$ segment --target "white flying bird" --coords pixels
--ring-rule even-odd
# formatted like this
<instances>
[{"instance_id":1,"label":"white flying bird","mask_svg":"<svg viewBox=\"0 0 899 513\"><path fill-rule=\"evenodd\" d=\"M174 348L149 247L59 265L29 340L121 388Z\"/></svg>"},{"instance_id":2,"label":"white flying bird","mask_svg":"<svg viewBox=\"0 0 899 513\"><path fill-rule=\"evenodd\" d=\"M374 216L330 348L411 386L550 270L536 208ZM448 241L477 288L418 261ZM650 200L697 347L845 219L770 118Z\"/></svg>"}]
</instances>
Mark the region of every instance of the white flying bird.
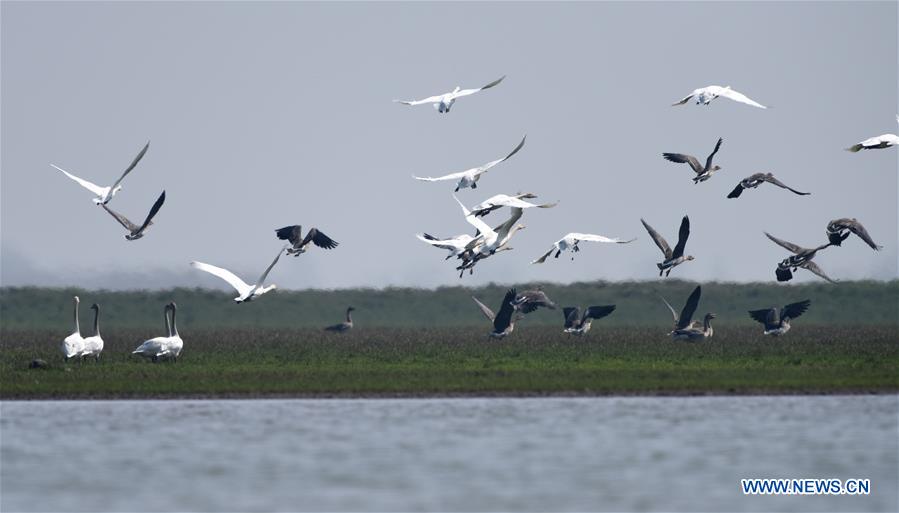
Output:
<instances>
[{"instance_id":1,"label":"white flying bird","mask_svg":"<svg viewBox=\"0 0 899 513\"><path fill-rule=\"evenodd\" d=\"M526 139L526 135L514 150L506 156L500 159L495 160L474 168L459 172L453 173L439 177L420 177L413 175L413 178L424 181L435 181L458 180L455 192L465 188L477 189L477 182L483 174L496 165L508 159L518 152L524 145Z\"/></svg>"},{"instance_id":2,"label":"white flying bird","mask_svg":"<svg viewBox=\"0 0 899 513\"><path fill-rule=\"evenodd\" d=\"M124 172L111 186L102 187L73 175L52 163L51 166L62 172L68 177L98 196L92 200L95 204L102 205L107 204L118 191L122 189L121 183L123 180L142 158L148 149L149 141L143 148Z\"/></svg>"},{"instance_id":3,"label":"white flying bird","mask_svg":"<svg viewBox=\"0 0 899 513\"><path fill-rule=\"evenodd\" d=\"M867 139L846 149L848 151L853 152L857 152L863 149L880 149L889 147L899 145L899 136L892 134L884 134ZM899 115L897 115L897 122L899 122Z\"/></svg>"},{"instance_id":4,"label":"white flying bird","mask_svg":"<svg viewBox=\"0 0 899 513\"><path fill-rule=\"evenodd\" d=\"M730 88L730 86L723 87L715 85L711 85L700 89L695 89L692 93L681 100L671 105L673 106L682 105L686 103L695 96L697 105L702 104L709 105L711 101L719 97L724 97L739 102L763 109L767 108L744 95Z\"/></svg>"},{"instance_id":5,"label":"white flying bird","mask_svg":"<svg viewBox=\"0 0 899 513\"><path fill-rule=\"evenodd\" d=\"M415 234L418 239L432 246L443 249L448 250L449 254L446 258L447 260L458 255L462 254L467 246L475 238L469 235L464 234L448 239L440 239L427 233Z\"/></svg>"},{"instance_id":6,"label":"white flying bird","mask_svg":"<svg viewBox=\"0 0 899 513\"><path fill-rule=\"evenodd\" d=\"M505 207L511 207L524 209L527 208L551 208L556 206L559 202L540 204L540 205L524 201L523 198L532 199L538 197L531 193L524 193L511 196L500 194L493 196L471 208L472 215L483 217L495 210Z\"/></svg>"},{"instance_id":7,"label":"white flying bird","mask_svg":"<svg viewBox=\"0 0 899 513\"><path fill-rule=\"evenodd\" d=\"M430 103L441 113L448 113L457 98L464 97L495 86L499 84L505 77L504 76L482 87L474 89L462 89L458 86L451 92L433 96L419 100L394 100L394 102L413 106L423 104Z\"/></svg>"},{"instance_id":8,"label":"white flying bird","mask_svg":"<svg viewBox=\"0 0 899 513\"><path fill-rule=\"evenodd\" d=\"M288 246L286 245L279 250L278 254L269 266L262 274L255 284L251 286L229 271L212 265L196 261L192 261L190 265L195 268L214 275L222 279L228 283L238 291L239 295L234 301L240 303L253 300L277 287L274 283L266 287L262 285L272 269L278 261L282 253Z\"/></svg>"},{"instance_id":9,"label":"white flying bird","mask_svg":"<svg viewBox=\"0 0 899 513\"><path fill-rule=\"evenodd\" d=\"M580 241L597 242L625 244L637 239L624 240L616 238L610 238L599 235L579 233L570 233L554 243L552 248L539 258L531 262L531 264L542 264L554 251L556 259L564 251L569 250L575 253L580 251L578 245Z\"/></svg>"}]
</instances>

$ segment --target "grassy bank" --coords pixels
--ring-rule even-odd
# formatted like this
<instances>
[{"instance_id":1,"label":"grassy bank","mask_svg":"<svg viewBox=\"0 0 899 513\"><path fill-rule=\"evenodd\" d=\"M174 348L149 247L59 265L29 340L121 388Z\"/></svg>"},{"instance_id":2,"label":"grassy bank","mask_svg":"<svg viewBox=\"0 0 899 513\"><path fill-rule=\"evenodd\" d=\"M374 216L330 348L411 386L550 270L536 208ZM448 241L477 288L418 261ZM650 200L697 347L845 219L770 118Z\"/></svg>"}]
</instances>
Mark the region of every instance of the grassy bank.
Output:
<instances>
[{"instance_id":1,"label":"grassy bank","mask_svg":"<svg viewBox=\"0 0 899 513\"><path fill-rule=\"evenodd\" d=\"M63 364L57 348L59 332L4 330L0 335L0 398L50 398L235 397L329 395L578 394L690 394L899 392L899 334L896 327L838 327L798 325L781 339L763 337L758 327L720 326L712 340L701 343L671 342L664 329L604 327L600 324L585 338L566 337L556 328L522 325L512 336L500 341L486 339L486 327L451 329L368 328L343 336L302 329L181 330L186 346L180 362L152 364L129 355L132 349L161 330L120 330L105 332L106 348L101 361ZM28 369L28 363L36 357L51 363L48 369Z\"/></svg>"}]
</instances>

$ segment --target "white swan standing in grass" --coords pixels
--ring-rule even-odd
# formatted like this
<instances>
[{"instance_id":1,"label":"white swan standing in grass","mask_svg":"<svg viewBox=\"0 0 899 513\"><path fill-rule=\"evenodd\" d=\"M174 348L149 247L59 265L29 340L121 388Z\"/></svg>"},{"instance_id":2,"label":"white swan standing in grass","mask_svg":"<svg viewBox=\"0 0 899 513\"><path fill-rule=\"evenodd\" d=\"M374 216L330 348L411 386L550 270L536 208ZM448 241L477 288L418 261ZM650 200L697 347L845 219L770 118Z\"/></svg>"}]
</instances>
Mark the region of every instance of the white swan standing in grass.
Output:
<instances>
[{"instance_id":1,"label":"white swan standing in grass","mask_svg":"<svg viewBox=\"0 0 899 513\"><path fill-rule=\"evenodd\" d=\"M423 181L437 181L458 180L455 192L465 188L477 189L477 183L481 176L493 167L502 162L508 159L518 152L524 145L526 139L526 135L514 150L504 157L487 163L480 166L463 171L453 173L438 177L420 177L413 174L413 178Z\"/></svg>"},{"instance_id":2,"label":"white swan standing in grass","mask_svg":"<svg viewBox=\"0 0 899 513\"><path fill-rule=\"evenodd\" d=\"M448 113L455 102L458 98L474 94L481 91L491 88L499 84L506 77L504 76L479 88L471 89L462 89L458 86L451 92L433 96L418 100L394 100L394 102L412 106L431 103L439 113Z\"/></svg>"},{"instance_id":3,"label":"white swan standing in grass","mask_svg":"<svg viewBox=\"0 0 899 513\"><path fill-rule=\"evenodd\" d=\"M173 335L172 325L169 319L169 311L173 309L173 302L164 306L164 315L166 335L152 338L145 341L135 350L132 353L143 357L152 359L155 363L162 357L170 353L170 347ZM178 351L180 354L180 347Z\"/></svg>"},{"instance_id":4,"label":"white swan standing in grass","mask_svg":"<svg viewBox=\"0 0 899 513\"><path fill-rule=\"evenodd\" d=\"M169 307L171 314L171 330L169 339L167 345L165 355L176 361L180 355L183 348L183 341L179 334L177 329L176 318L177 306L175 302L170 302L167 306Z\"/></svg>"},{"instance_id":5,"label":"white swan standing in grass","mask_svg":"<svg viewBox=\"0 0 899 513\"><path fill-rule=\"evenodd\" d=\"M671 106L674 106L686 104L691 98L696 97L696 104L709 105L711 101L719 97L727 98L732 100L766 110L767 107L758 103L741 93L734 90L729 86L723 87L715 85L711 85L703 88L696 89L690 94Z\"/></svg>"},{"instance_id":6,"label":"white swan standing in grass","mask_svg":"<svg viewBox=\"0 0 899 513\"><path fill-rule=\"evenodd\" d=\"M51 166L62 172L68 177L96 195L97 197L93 199L94 203L98 205L104 205L108 203L116 193L122 189L121 183L126 176L131 172L147 151L150 142L147 143L124 172L111 186L103 187L73 175L61 168L53 164Z\"/></svg>"},{"instance_id":7,"label":"white swan standing in grass","mask_svg":"<svg viewBox=\"0 0 899 513\"><path fill-rule=\"evenodd\" d=\"M880 149L889 147L899 145L899 137L895 134L884 134L867 139L848 148L845 150L852 152L857 152L863 149L867 150L870 149ZM897 115L897 122L899 122L899 115Z\"/></svg>"},{"instance_id":8,"label":"white swan standing in grass","mask_svg":"<svg viewBox=\"0 0 899 513\"><path fill-rule=\"evenodd\" d=\"M80 333L79 316L79 306L80 300L78 296L73 296L74 324L74 332L65 338L60 345L60 349L64 356L65 361L75 357L80 357L83 349L83 338Z\"/></svg>"},{"instance_id":9,"label":"white swan standing in grass","mask_svg":"<svg viewBox=\"0 0 899 513\"><path fill-rule=\"evenodd\" d=\"M197 261L193 261L189 264L195 268L214 275L220 278L228 283L237 290L239 296L233 299L237 303L251 301L259 297L268 292L277 288L275 284L267 286L263 286L265 280L272 269L278 261L281 255L288 246L286 245L279 250L277 255L270 265L262 274L255 284L249 285L230 271L225 269L201 262Z\"/></svg>"},{"instance_id":10,"label":"white swan standing in grass","mask_svg":"<svg viewBox=\"0 0 899 513\"><path fill-rule=\"evenodd\" d=\"M95 361L99 361L102 352L104 348L104 342L100 334L99 323L99 313L100 309L98 304L94 303L91 307L94 313L93 335L83 339L83 348L81 353L81 357L93 357Z\"/></svg>"},{"instance_id":11,"label":"white swan standing in grass","mask_svg":"<svg viewBox=\"0 0 899 513\"><path fill-rule=\"evenodd\" d=\"M569 250L574 254L580 251L578 245L581 241L611 243L624 244L632 242L637 239L624 240L616 238L610 238L600 235L573 232L566 235L554 243L552 248L536 260L532 261L531 264L542 264L555 251L555 259L560 256L561 252ZM572 255L572 260L574 260L574 255Z\"/></svg>"}]
</instances>

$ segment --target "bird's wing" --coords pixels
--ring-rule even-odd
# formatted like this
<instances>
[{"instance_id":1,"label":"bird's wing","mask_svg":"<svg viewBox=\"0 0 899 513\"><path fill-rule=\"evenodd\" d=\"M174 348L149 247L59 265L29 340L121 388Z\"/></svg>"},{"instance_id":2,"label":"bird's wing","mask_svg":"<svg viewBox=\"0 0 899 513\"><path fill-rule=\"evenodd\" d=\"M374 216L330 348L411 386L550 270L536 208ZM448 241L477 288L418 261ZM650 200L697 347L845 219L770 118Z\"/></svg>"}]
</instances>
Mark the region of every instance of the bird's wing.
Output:
<instances>
[{"instance_id":1,"label":"bird's wing","mask_svg":"<svg viewBox=\"0 0 899 513\"><path fill-rule=\"evenodd\" d=\"M471 170L462 171L453 173L438 177L421 177L414 175L412 175L415 179L423 181L438 181L455 180L460 179L464 176L470 173Z\"/></svg>"},{"instance_id":2,"label":"bird's wing","mask_svg":"<svg viewBox=\"0 0 899 513\"><path fill-rule=\"evenodd\" d=\"M454 194L453 196L462 208L465 215L465 219L479 231L485 237L491 234L496 234L496 232L492 229L482 220L476 216L472 215L470 211L465 207L457 197Z\"/></svg>"},{"instance_id":3,"label":"bird's wing","mask_svg":"<svg viewBox=\"0 0 899 513\"><path fill-rule=\"evenodd\" d=\"M132 233L138 230L139 227L133 223L124 216L112 210L105 204L101 204L102 208L103 208L112 216L127 230Z\"/></svg>"},{"instance_id":4,"label":"bird's wing","mask_svg":"<svg viewBox=\"0 0 899 513\"><path fill-rule=\"evenodd\" d=\"M741 181L727 196L727 198L738 198L742 193L744 189L744 188Z\"/></svg>"},{"instance_id":5,"label":"bird's wing","mask_svg":"<svg viewBox=\"0 0 899 513\"><path fill-rule=\"evenodd\" d=\"M801 192L796 190L784 184L777 179L772 175L763 175L761 178L765 181L772 184L785 189L789 190L794 193L798 195L808 195L811 193Z\"/></svg>"},{"instance_id":6,"label":"bird's wing","mask_svg":"<svg viewBox=\"0 0 899 513\"><path fill-rule=\"evenodd\" d=\"M555 245L552 248L540 257L532 261L531 264L540 264L544 263L549 256L557 249Z\"/></svg>"},{"instance_id":7,"label":"bird's wing","mask_svg":"<svg viewBox=\"0 0 899 513\"><path fill-rule=\"evenodd\" d=\"M571 328L574 324L578 322L580 315L580 309L576 307L563 307L563 315L565 319L565 328Z\"/></svg>"},{"instance_id":8,"label":"bird's wing","mask_svg":"<svg viewBox=\"0 0 899 513\"><path fill-rule=\"evenodd\" d=\"M517 153L524 145L526 140L526 136L524 136L520 143L507 155L505 157L487 163L477 168L475 174L480 174L484 173L496 165L507 160Z\"/></svg>"},{"instance_id":9,"label":"bird's wing","mask_svg":"<svg viewBox=\"0 0 899 513\"><path fill-rule=\"evenodd\" d=\"M122 181L136 166L140 160L141 160L148 149L149 145L149 140L132 162L119 178L112 184L111 189L114 190Z\"/></svg>"},{"instance_id":10,"label":"bird's wing","mask_svg":"<svg viewBox=\"0 0 899 513\"><path fill-rule=\"evenodd\" d=\"M856 144L851 146L847 148L846 147L846 151L855 152L857 152L864 148L864 147L863 143L858 143Z\"/></svg>"},{"instance_id":11,"label":"bird's wing","mask_svg":"<svg viewBox=\"0 0 899 513\"><path fill-rule=\"evenodd\" d=\"M641 222L655 243L663 253L665 255L666 259L671 257L672 252L666 240L656 231L641 218Z\"/></svg>"},{"instance_id":12,"label":"bird's wing","mask_svg":"<svg viewBox=\"0 0 899 513\"><path fill-rule=\"evenodd\" d=\"M805 300L798 302L789 304L783 307L781 311L781 318L787 318L794 319L800 316L807 311L810 305L811 301L809 300Z\"/></svg>"},{"instance_id":13,"label":"bird's wing","mask_svg":"<svg viewBox=\"0 0 899 513\"><path fill-rule=\"evenodd\" d=\"M152 220L165 202L166 194L164 190L157 199L151 208L145 220L138 230L138 232L144 231L148 226L152 224Z\"/></svg>"},{"instance_id":14,"label":"bird's wing","mask_svg":"<svg viewBox=\"0 0 899 513\"><path fill-rule=\"evenodd\" d=\"M815 274L829 282L836 283L836 281L827 276L824 272L815 262L811 261L807 261L804 265L805 268Z\"/></svg>"},{"instance_id":15,"label":"bird's wing","mask_svg":"<svg viewBox=\"0 0 899 513\"><path fill-rule=\"evenodd\" d=\"M503 196L491 198L478 206L481 208L486 208L492 205L495 206L525 208L551 208L557 205L558 202L542 204L535 204L515 197Z\"/></svg>"},{"instance_id":16,"label":"bird's wing","mask_svg":"<svg viewBox=\"0 0 899 513\"><path fill-rule=\"evenodd\" d=\"M552 309L556 309L556 304L548 298L544 292L539 290L529 290L531 291L526 291L517 296L514 300L515 305L517 305L520 311L526 314L534 311L541 307Z\"/></svg>"},{"instance_id":17,"label":"bird's wing","mask_svg":"<svg viewBox=\"0 0 899 513\"><path fill-rule=\"evenodd\" d=\"M767 308L769 309L762 309L750 311L748 312L751 318L764 325L769 327L769 315L773 309Z\"/></svg>"},{"instance_id":18,"label":"bird's wing","mask_svg":"<svg viewBox=\"0 0 899 513\"><path fill-rule=\"evenodd\" d=\"M251 289L251 286L246 283L234 274L228 270L198 261L193 261L189 264L195 268L214 275L224 280L237 290L239 294L244 295Z\"/></svg>"},{"instance_id":19,"label":"bird's wing","mask_svg":"<svg viewBox=\"0 0 899 513\"><path fill-rule=\"evenodd\" d=\"M288 240L291 244L296 245L302 240L302 229L301 225L291 225L276 230L277 237L281 240Z\"/></svg>"},{"instance_id":20,"label":"bird's wing","mask_svg":"<svg viewBox=\"0 0 899 513\"><path fill-rule=\"evenodd\" d=\"M444 95L437 95L418 100L392 100L396 103L399 103L412 106L429 103L436 103L440 102Z\"/></svg>"},{"instance_id":21,"label":"bird's wing","mask_svg":"<svg viewBox=\"0 0 899 513\"><path fill-rule=\"evenodd\" d=\"M311 228L300 246L305 245L311 241L317 246L324 249L334 249L340 244L315 228Z\"/></svg>"},{"instance_id":22,"label":"bird's wing","mask_svg":"<svg viewBox=\"0 0 899 513\"><path fill-rule=\"evenodd\" d=\"M616 309L616 305L604 305L602 306L592 306L588 307L585 313L585 318L600 319L612 313Z\"/></svg>"},{"instance_id":23,"label":"bird's wing","mask_svg":"<svg viewBox=\"0 0 899 513\"><path fill-rule=\"evenodd\" d=\"M472 298L478 306L487 319L492 323L496 317L492 310L476 298L477 297L472 296Z\"/></svg>"},{"instance_id":24,"label":"bird's wing","mask_svg":"<svg viewBox=\"0 0 899 513\"><path fill-rule=\"evenodd\" d=\"M744 95L728 87L716 89L713 93L738 102L764 109L768 108L767 107L758 103Z\"/></svg>"},{"instance_id":25,"label":"bird's wing","mask_svg":"<svg viewBox=\"0 0 899 513\"><path fill-rule=\"evenodd\" d=\"M697 90L694 90L693 92L685 97L681 100L677 102L672 104L672 106L682 105L689 101L696 93L697 95Z\"/></svg>"},{"instance_id":26,"label":"bird's wing","mask_svg":"<svg viewBox=\"0 0 899 513\"><path fill-rule=\"evenodd\" d=\"M289 246L285 246L281 248L275 258L265 271L262 274L255 284L258 287L263 285L268 275L278 261L283 251Z\"/></svg>"},{"instance_id":27,"label":"bird's wing","mask_svg":"<svg viewBox=\"0 0 899 513\"><path fill-rule=\"evenodd\" d=\"M805 249L797 245L777 238L773 236L766 232L764 232L767 237L775 243L793 253L796 254L800 253L805 250Z\"/></svg>"},{"instance_id":28,"label":"bird's wing","mask_svg":"<svg viewBox=\"0 0 899 513\"><path fill-rule=\"evenodd\" d=\"M862 224L857 221L853 220L849 220L846 224L846 228L859 237L870 247L876 251L882 249L882 246L880 246L875 243Z\"/></svg>"},{"instance_id":29,"label":"bird's wing","mask_svg":"<svg viewBox=\"0 0 899 513\"><path fill-rule=\"evenodd\" d=\"M700 174L704 170L700 162L694 156L685 154L673 153L663 153L663 158L671 162L678 163L688 163L695 173Z\"/></svg>"},{"instance_id":30,"label":"bird's wing","mask_svg":"<svg viewBox=\"0 0 899 513\"><path fill-rule=\"evenodd\" d=\"M583 241L597 242L612 243L616 243L623 244L632 242L637 239L624 240L617 238L609 238L601 235L581 233L570 233L567 237L572 237L578 240Z\"/></svg>"},{"instance_id":31,"label":"bird's wing","mask_svg":"<svg viewBox=\"0 0 899 513\"><path fill-rule=\"evenodd\" d=\"M516 294L515 289L510 289L504 297L503 302L494 320L494 330L498 332L504 331L512 322L512 317L514 310L512 302L514 301Z\"/></svg>"},{"instance_id":32,"label":"bird's wing","mask_svg":"<svg viewBox=\"0 0 899 513\"><path fill-rule=\"evenodd\" d=\"M701 286L697 286L688 298L678 320L677 327L681 329L686 328L690 325L701 296Z\"/></svg>"},{"instance_id":33,"label":"bird's wing","mask_svg":"<svg viewBox=\"0 0 899 513\"><path fill-rule=\"evenodd\" d=\"M450 98L456 98L465 96L473 94L483 90L491 88L499 84L505 77L505 75L500 78L496 80L491 82L486 85L479 88L471 89L466 89L455 92L450 94Z\"/></svg>"},{"instance_id":34,"label":"bird's wing","mask_svg":"<svg viewBox=\"0 0 899 513\"><path fill-rule=\"evenodd\" d=\"M712 165L713 158L720 148L723 142L723 138L719 138L713 151L708 157L705 165L705 169L711 169Z\"/></svg>"},{"instance_id":35,"label":"bird's wing","mask_svg":"<svg viewBox=\"0 0 899 513\"><path fill-rule=\"evenodd\" d=\"M470 240L470 238L462 239L458 238L446 239L438 239L428 234L416 234L416 237L420 240L433 246L443 249L452 250L450 249L458 250L462 249Z\"/></svg>"},{"instance_id":36,"label":"bird's wing","mask_svg":"<svg viewBox=\"0 0 899 513\"><path fill-rule=\"evenodd\" d=\"M51 163L51 166L65 174L66 176L75 181L83 187L87 189L96 195L101 196L105 193L106 189L95 184L91 182L80 178L71 174L59 167Z\"/></svg>"},{"instance_id":37,"label":"bird's wing","mask_svg":"<svg viewBox=\"0 0 899 513\"><path fill-rule=\"evenodd\" d=\"M662 296L659 296L659 297L667 307L671 313L675 324L679 323L678 322L678 317L677 313L673 307Z\"/></svg>"},{"instance_id":38,"label":"bird's wing","mask_svg":"<svg viewBox=\"0 0 899 513\"><path fill-rule=\"evenodd\" d=\"M688 216L685 215L682 219L679 231L678 241L673 251L671 257L676 258L682 256L690 233L690 224Z\"/></svg>"}]
</instances>

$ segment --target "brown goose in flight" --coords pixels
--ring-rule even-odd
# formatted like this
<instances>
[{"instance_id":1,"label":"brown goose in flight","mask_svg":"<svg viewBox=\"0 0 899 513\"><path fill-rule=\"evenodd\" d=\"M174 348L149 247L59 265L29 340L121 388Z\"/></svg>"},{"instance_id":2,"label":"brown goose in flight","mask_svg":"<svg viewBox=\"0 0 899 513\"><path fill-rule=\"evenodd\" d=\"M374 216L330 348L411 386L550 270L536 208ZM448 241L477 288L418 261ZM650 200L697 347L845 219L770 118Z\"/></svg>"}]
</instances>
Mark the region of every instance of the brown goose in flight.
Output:
<instances>
[{"instance_id":1,"label":"brown goose in flight","mask_svg":"<svg viewBox=\"0 0 899 513\"><path fill-rule=\"evenodd\" d=\"M749 311L749 316L766 327L763 335L768 335L779 336L787 333L791 328L790 321L802 315L808 308L811 302L810 300L804 300L799 302L788 304L779 310L775 307L764 309Z\"/></svg>"},{"instance_id":2,"label":"brown goose in flight","mask_svg":"<svg viewBox=\"0 0 899 513\"><path fill-rule=\"evenodd\" d=\"M827 226L826 232L831 245L837 246L841 246L842 241L849 237L850 233L854 233L875 251L881 250L882 246L876 244L866 230L863 225L854 218L843 218L832 220Z\"/></svg>"},{"instance_id":3,"label":"brown goose in flight","mask_svg":"<svg viewBox=\"0 0 899 513\"><path fill-rule=\"evenodd\" d=\"M795 271L799 268L804 268L832 283L837 283L828 276L812 261L817 252L830 246L831 243L825 244L812 249L799 247L798 245L779 239L765 232L765 235L771 240L794 254L780 262L777 266L776 271L777 280L782 282L791 280Z\"/></svg>"},{"instance_id":4,"label":"brown goose in flight","mask_svg":"<svg viewBox=\"0 0 899 513\"><path fill-rule=\"evenodd\" d=\"M712 166L713 158L718 151L724 139L719 138L713 151L707 158L705 165L700 164L699 160L695 157L691 155L675 153L662 153L663 157L667 160L676 163L688 163L697 176L693 178L694 184L708 180L714 173L722 168L717 165Z\"/></svg>"},{"instance_id":5,"label":"brown goose in flight","mask_svg":"<svg viewBox=\"0 0 899 513\"><path fill-rule=\"evenodd\" d=\"M680 225L678 242L673 251L671 249L665 239L647 223L641 218L641 222L655 243L663 253L665 257L664 261L657 264L661 277L664 271L666 277L670 274L671 269L686 261L695 260L692 255L683 256L685 247L690 231L690 225L688 216L684 216Z\"/></svg>"},{"instance_id":6,"label":"brown goose in flight","mask_svg":"<svg viewBox=\"0 0 899 513\"><path fill-rule=\"evenodd\" d=\"M808 195L811 193L801 192L796 190L784 184L774 177L772 173L756 173L743 179L735 188L732 192L728 194L727 198L738 198L742 193L744 189L756 188L763 183L768 182L781 188L786 189L798 195Z\"/></svg>"},{"instance_id":7,"label":"brown goose in flight","mask_svg":"<svg viewBox=\"0 0 899 513\"><path fill-rule=\"evenodd\" d=\"M166 193L163 191L150 210L142 225L138 226L133 223L124 216L110 209L105 203L99 204L126 229L131 232L123 237L127 240L136 240L142 238L149 227L153 224L152 220L158 212L165 201Z\"/></svg>"},{"instance_id":8,"label":"brown goose in flight","mask_svg":"<svg viewBox=\"0 0 899 513\"><path fill-rule=\"evenodd\" d=\"M323 249L334 249L340 244L313 227L309 230L304 238L302 235L302 230L301 225L292 225L275 230L277 237L281 240L288 240L293 246L287 249L287 254L291 254L296 257L305 252L310 242Z\"/></svg>"},{"instance_id":9,"label":"brown goose in flight","mask_svg":"<svg viewBox=\"0 0 899 513\"><path fill-rule=\"evenodd\" d=\"M548 296L539 288L534 290L527 290L516 295L512 302L514 309L525 314L531 313L541 307L552 309L556 309L556 304L548 298Z\"/></svg>"},{"instance_id":10,"label":"brown goose in flight","mask_svg":"<svg viewBox=\"0 0 899 513\"><path fill-rule=\"evenodd\" d=\"M600 319L612 313L616 307L615 305L605 305L601 306L590 306L585 309L582 316L580 308L576 307L564 307L563 312L565 323L563 332L566 333L580 336L586 334L591 328L592 320L596 319Z\"/></svg>"},{"instance_id":11,"label":"brown goose in flight","mask_svg":"<svg viewBox=\"0 0 899 513\"><path fill-rule=\"evenodd\" d=\"M497 314L472 295L472 298L476 303L485 317L493 323L493 331L488 335L492 338L503 338L513 332L515 322L521 318L513 315L514 311L513 302L516 296L516 290L513 288L506 293Z\"/></svg>"}]
</instances>

